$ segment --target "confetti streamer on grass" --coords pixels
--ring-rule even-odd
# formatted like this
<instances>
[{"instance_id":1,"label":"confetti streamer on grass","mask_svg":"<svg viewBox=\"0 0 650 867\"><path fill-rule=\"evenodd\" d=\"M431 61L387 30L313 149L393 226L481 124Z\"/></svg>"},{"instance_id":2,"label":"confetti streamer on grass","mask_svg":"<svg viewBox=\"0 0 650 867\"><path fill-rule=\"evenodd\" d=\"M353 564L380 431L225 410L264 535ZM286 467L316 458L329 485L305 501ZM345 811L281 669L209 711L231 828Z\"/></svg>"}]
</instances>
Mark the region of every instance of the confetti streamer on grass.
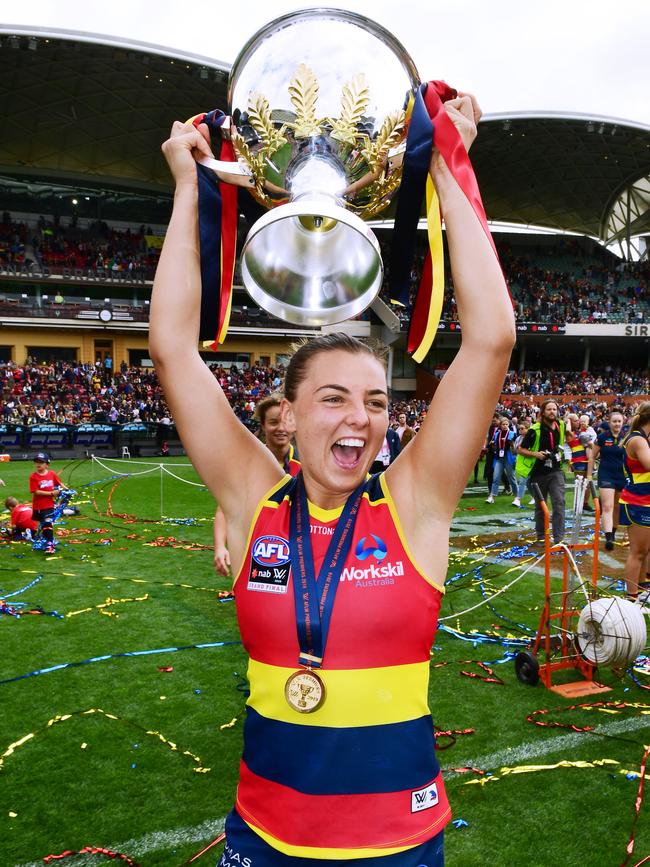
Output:
<instances>
[{"instance_id":1,"label":"confetti streamer on grass","mask_svg":"<svg viewBox=\"0 0 650 867\"><path fill-rule=\"evenodd\" d=\"M187 750L180 749L177 744L164 736L161 732L148 729L128 719L106 711L100 708L89 708L84 710L58 715L48 720L46 724L37 730L28 733L8 746L0 756L0 771L2 771L6 759L13 755L18 749L50 729L55 725L76 717L100 714L107 719L119 722L137 730L146 735L156 738L172 751L177 752L190 758L197 765L192 769L197 773L207 773L212 769L204 767L201 758Z\"/></svg>"}]
</instances>

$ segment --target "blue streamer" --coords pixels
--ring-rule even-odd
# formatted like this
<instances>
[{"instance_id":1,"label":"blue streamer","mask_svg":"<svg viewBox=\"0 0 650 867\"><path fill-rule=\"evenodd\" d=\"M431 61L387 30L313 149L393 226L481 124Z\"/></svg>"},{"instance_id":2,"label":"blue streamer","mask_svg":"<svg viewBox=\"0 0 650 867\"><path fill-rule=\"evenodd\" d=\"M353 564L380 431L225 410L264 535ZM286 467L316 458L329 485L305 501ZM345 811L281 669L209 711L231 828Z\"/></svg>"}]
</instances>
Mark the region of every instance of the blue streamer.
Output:
<instances>
[{"instance_id":1,"label":"blue streamer","mask_svg":"<svg viewBox=\"0 0 650 867\"><path fill-rule=\"evenodd\" d=\"M192 649L200 649L239 645L241 641L223 641L217 642L139 651L130 651L93 657L80 661L63 663L40 669L0 681L0 685L10 683L24 679L61 670L113 659L175 652Z\"/></svg>"}]
</instances>

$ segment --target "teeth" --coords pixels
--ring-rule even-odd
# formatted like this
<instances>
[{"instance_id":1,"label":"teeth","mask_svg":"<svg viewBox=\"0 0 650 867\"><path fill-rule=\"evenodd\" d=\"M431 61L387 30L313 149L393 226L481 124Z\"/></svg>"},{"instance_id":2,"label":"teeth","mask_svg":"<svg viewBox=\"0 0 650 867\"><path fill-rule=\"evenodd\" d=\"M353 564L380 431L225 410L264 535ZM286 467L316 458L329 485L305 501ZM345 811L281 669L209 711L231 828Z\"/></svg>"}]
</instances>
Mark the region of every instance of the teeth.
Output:
<instances>
[{"instance_id":1,"label":"teeth","mask_svg":"<svg viewBox=\"0 0 650 867\"><path fill-rule=\"evenodd\" d=\"M353 438L342 438L337 441L336 444L342 446L348 446L360 448L363 448L365 444L364 440Z\"/></svg>"}]
</instances>

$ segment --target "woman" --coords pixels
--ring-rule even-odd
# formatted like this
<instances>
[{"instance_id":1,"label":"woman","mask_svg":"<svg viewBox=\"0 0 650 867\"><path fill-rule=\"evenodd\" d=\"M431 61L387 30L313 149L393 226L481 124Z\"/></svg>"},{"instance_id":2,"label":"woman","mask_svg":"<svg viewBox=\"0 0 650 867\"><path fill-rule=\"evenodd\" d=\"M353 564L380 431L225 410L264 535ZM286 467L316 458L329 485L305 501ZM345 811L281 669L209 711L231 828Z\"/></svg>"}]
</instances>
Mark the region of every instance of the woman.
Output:
<instances>
[{"instance_id":1,"label":"woman","mask_svg":"<svg viewBox=\"0 0 650 867\"><path fill-rule=\"evenodd\" d=\"M494 459L492 484L486 503L493 504L498 492L502 477L505 474L510 490L516 494L513 504L519 506L515 477L514 462L515 464L514 449L515 432L510 429L510 421L506 416L499 418L499 424L493 434L491 442Z\"/></svg>"},{"instance_id":2,"label":"woman","mask_svg":"<svg viewBox=\"0 0 650 867\"><path fill-rule=\"evenodd\" d=\"M628 527L628 534L630 546L624 572L626 583L627 597L635 602L638 598L646 602L650 588L650 584L645 573L646 559L650 553L650 446L648 440L650 433L650 402L646 401L640 405L630 424L630 430L623 443L625 454L625 467L627 482L620 496L620 524Z\"/></svg>"},{"instance_id":3,"label":"woman","mask_svg":"<svg viewBox=\"0 0 650 867\"><path fill-rule=\"evenodd\" d=\"M255 407L254 417L259 424L264 442L286 473L295 477L301 468L295 449L291 443L291 433L286 429L281 416L282 395L274 393L260 400ZM221 507L217 506L214 522L214 563L215 569L219 574L226 576L230 574L231 559L227 546L227 535L226 520Z\"/></svg>"},{"instance_id":4,"label":"woman","mask_svg":"<svg viewBox=\"0 0 650 867\"><path fill-rule=\"evenodd\" d=\"M447 568L449 523L478 453L507 368L515 337L512 307L500 268L475 213L437 152L429 166L444 215L462 331L462 346L439 387L418 436L385 472L367 480L367 472L383 441L388 424L386 368L367 346L342 334L325 335L301 347L287 369L282 418L294 432L303 470L294 480L286 477L274 456L236 419L224 394L198 353L200 286L197 221L197 186L194 154L210 155L206 128L175 123L163 149L176 183L174 206L155 281L151 307L150 350L184 446L202 478L223 508L235 574L235 593L242 640L251 658L248 671L251 690L244 733L245 746L235 808L228 818L223 863L325 867L345 860L350 867L379 864L383 867L442 864L442 829L450 817L435 754L433 727L427 704L429 656ZM463 94L445 105L467 148L475 136L480 111L474 99ZM454 431L454 461L449 460L449 419L455 416L460 395L472 405L477 422Z\"/></svg>"},{"instance_id":5,"label":"woman","mask_svg":"<svg viewBox=\"0 0 650 867\"><path fill-rule=\"evenodd\" d=\"M615 411L609 415L609 430L603 430L597 437L589 457L588 479L592 478L594 462L599 458L598 480L599 494L602 512L602 524L605 537L605 550L614 549L615 536L619 521L619 499L626 482L624 465L625 453L622 443L623 439L622 430L624 419L622 413Z\"/></svg>"},{"instance_id":6,"label":"woman","mask_svg":"<svg viewBox=\"0 0 650 867\"><path fill-rule=\"evenodd\" d=\"M513 448L515 456L516 496L512 503L515 507L522 508L522 502L525 496L530 468L526 468L525 464L519 454L519 448L530 426L530 421L525 418L518 425L518 434L515 440Z\"/></svg>"}]
</instances>

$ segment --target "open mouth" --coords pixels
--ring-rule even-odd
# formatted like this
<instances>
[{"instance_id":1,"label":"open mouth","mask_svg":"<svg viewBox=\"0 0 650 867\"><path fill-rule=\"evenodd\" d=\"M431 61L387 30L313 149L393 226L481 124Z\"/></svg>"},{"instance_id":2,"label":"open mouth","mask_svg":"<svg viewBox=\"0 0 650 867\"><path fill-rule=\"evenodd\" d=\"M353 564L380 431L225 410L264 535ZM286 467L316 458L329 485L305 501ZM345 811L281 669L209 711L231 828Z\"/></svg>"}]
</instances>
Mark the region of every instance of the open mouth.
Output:
<instances>
[{"instance_id":1,"label":"open mouth","mask_svg":"<svg viewBox=\"0 0 650 867\"><path fill-rule=\"evenodd\" d=\"M332 453L337 464L344 469L348 470L356 468L360 461L365 445L365 441L358 438L341 438L335 442L332 448Z\"/></svg>"}]
</instances>

